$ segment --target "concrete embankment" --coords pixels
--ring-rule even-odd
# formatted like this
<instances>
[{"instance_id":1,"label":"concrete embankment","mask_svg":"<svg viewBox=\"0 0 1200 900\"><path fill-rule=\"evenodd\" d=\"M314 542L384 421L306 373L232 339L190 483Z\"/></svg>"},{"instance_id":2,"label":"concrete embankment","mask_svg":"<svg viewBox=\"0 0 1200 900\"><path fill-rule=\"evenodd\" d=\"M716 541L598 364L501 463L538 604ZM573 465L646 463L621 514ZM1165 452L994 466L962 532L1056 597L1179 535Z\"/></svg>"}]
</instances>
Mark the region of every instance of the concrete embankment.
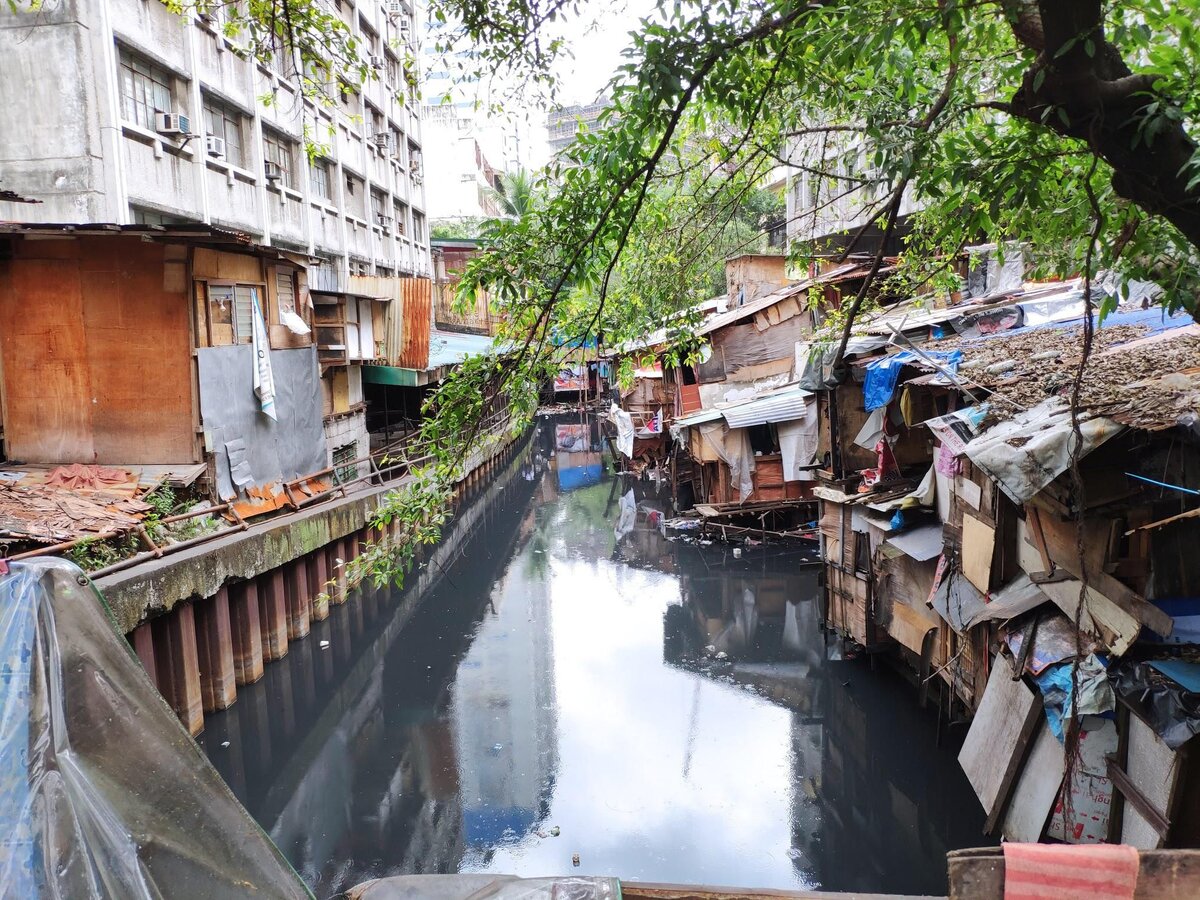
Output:
<instances>
[{"instance_id":1,"label":"concrete embankment","mask_svg":"<svg viewBox=\"0 0 1200 900\"><path fill-rule=\"evenodd\" d=\"M124 631L158 688L193 734L203 729L205 713L227 708L236 701L237 687L261 679L265 665L286 655L289 643L306 638L313 622L329 618L329 604L345 603L349 594L344 563L357 557L368 542L397 540L397 534L371 529L369 522L387 492L405 485L402 479L379 486L372 486L255 525L249 528L98 579L96 585L103 593L120 630ZM474 498L510 463L526 438L497 443L486 451L473 454L455 493L456 506Z\"/></svg>"}]
</instances>

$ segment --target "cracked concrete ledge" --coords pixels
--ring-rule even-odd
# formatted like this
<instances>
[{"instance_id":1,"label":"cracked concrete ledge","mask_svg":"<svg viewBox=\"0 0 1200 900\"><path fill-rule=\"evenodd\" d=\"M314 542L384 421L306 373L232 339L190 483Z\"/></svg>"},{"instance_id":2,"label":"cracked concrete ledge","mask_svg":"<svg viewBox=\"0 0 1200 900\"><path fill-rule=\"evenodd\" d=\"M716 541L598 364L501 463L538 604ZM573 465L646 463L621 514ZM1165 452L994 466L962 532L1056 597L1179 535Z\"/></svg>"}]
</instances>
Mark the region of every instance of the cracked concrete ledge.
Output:
<instances>
[{"instance_id":1,"label":"cracked concrete ledge","mask_svg":"<svg viewBox=\"0 0 1200 900\"><path fill-rule=\"evenodd\" d=\"M407 478L379 486L373 486L253 525L245 531L218 538L95 580L121 630L127 634L145 620L167 612L181 602L213 596L226 583L252 578L279 567L364 527L386 492L405 485ZM476 467L497 456L509 446L511 439L491 448L490 456L471 460Z\"/></svg>"}]
</instances>

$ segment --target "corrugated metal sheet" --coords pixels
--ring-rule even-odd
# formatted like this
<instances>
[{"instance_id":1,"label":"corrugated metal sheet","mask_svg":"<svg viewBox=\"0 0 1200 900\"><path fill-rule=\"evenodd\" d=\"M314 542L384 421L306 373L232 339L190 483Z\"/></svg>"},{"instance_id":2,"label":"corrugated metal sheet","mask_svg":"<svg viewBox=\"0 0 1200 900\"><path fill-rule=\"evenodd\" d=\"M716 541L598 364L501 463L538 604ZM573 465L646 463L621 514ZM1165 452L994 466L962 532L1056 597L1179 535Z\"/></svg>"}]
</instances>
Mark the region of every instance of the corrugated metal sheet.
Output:
<instances>
[{"instance_id":1,"label":"corrugated metal sheet","mask_svg":"<svg viewBox=\"0 0 1200 900\"><path fill-rule=\"evenodd\" d=\"M797 387L789 387L764 396L734 404L721 410L730 428L740 428L768 423L803 420L806 416L806 398L812 394Z\"/></svg>"},{"instance_id":2,"label":"corrugated metal sheet","mask_svg":"<svg viewBox=\"0 0 1200 900\"><path fill-rule=\"evenodd\" d=\"M392 357L392 347L398 347L399 352L390 361L401 367L423 370L430 368L430 339L432 324L431 281L426 278L401 278L402 304L391 303L388 338L398 342L389 346L389 357Z\"/></svg>"},{"instance_id":3,"label":"corrugated metal sheet","mask_svg":"<svg viewBox=\"0 0 1200 900\"><path fill-rule=\"evenodd\" d=\"M725 418L730 428L740 428L768 423L804 420L807 414L806 399L813 394L794 385L790 385L763 395L740 401L715 406L675 420L673 431Z\"/></svg>"}]
</instances>

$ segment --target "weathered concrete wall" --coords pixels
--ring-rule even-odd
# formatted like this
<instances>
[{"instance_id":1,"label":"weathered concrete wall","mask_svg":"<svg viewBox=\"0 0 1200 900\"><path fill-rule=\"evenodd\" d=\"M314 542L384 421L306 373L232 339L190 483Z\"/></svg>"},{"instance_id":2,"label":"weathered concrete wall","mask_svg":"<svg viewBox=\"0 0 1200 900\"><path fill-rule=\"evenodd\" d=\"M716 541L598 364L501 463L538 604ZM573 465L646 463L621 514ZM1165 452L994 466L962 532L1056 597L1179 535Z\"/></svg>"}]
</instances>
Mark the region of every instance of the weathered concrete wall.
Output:
<instances>
[{"instance_id":1,"label":"weathered concrete wall","mask_svg":"<svg viewBox=\"0 0 1200 900\"><path fill-rule=\"evenodd\" d=\"M404 479L381 487L374 486L318 504L288 516L254 525L245 531L216 539L96 580L96 584L106 598L120 629L128 634L143 621L169 611L182 602L214 596L227 583L260 576L363 529L386 492L404 486ZM504 451L513 441L507 438L473 455L468 468L473 471ZM478 487L478 472L464 481L463 486Z\"/></svg>"},{"instance_id":2,"label":"weathered concrete wall","mask_svg":"<svg viewBox=\"0 0 1200 900\"><path fill-rule=\"evenodd\" d=\"M129 632L143 620L170 610L176 605L189 599L213 596L227 581L254 578L363 528L383 494L404 483L397 482L382 488L377 487L315 505L283 520L272 520L253 526L246 531L220 538L97 580L97 586L105 596L121 630Z\"/></svg>"}]
</instances>

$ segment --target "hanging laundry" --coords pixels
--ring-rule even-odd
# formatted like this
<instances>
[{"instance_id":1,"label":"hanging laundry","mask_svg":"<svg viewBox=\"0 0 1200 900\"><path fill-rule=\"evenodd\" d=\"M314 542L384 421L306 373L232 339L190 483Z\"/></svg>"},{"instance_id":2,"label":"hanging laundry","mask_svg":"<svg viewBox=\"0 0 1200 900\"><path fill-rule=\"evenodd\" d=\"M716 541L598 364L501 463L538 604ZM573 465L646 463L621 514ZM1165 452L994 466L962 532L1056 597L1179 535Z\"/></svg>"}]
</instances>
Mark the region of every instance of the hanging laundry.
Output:
<instances>
[{"instance_id":1,"label":"hanging laundry","mask_svg":"<svg viewBox=\"0 0 1200 900\"><path fill-rule=\"evenodd\" d=\"M260 402L260 411L274 420L278 420L275 409L275 391L270 356L270 346L265 321L260 304L256 287L250 289L253 305L252 346L255 363L253 382L253 389Z\"/></svg>"}]
</instances>

